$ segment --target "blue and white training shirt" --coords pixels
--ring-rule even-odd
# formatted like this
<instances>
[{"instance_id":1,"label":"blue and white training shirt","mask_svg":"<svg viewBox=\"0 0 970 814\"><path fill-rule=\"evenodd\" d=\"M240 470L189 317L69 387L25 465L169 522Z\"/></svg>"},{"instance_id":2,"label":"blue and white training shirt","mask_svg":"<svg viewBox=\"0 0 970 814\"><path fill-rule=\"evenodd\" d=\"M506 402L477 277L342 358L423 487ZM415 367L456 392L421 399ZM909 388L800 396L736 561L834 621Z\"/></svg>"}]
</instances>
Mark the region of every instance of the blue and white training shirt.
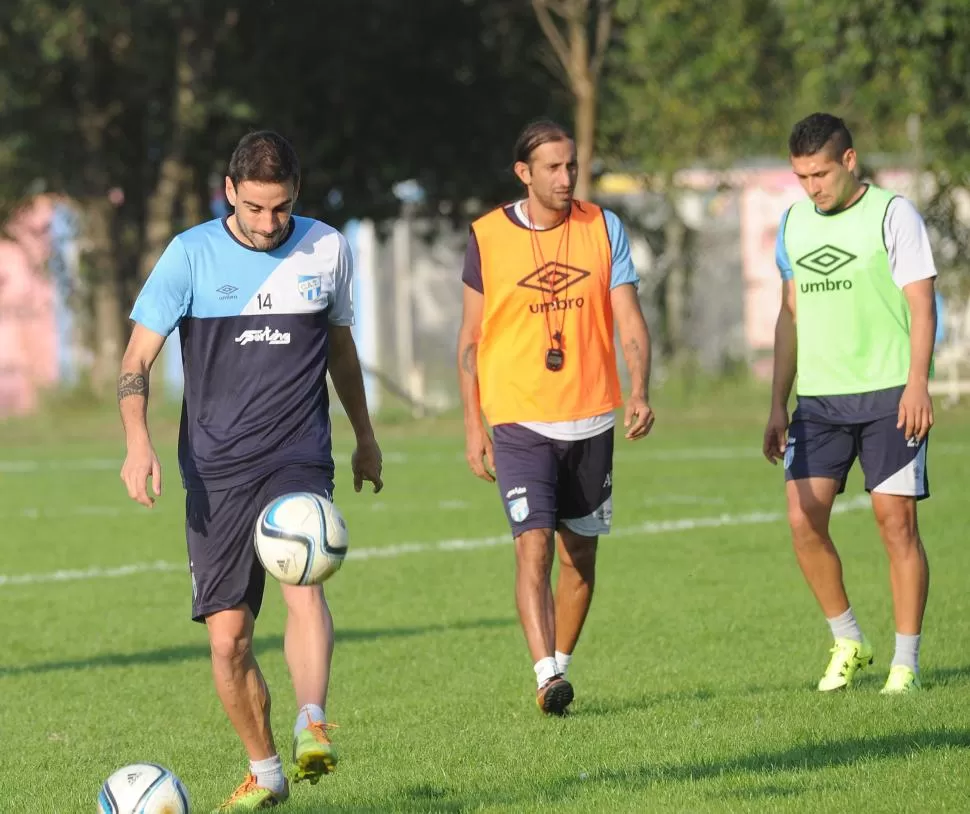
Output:
<instances>
[{"instance_id":1,"label":"blue and white training shirt","mask_svg":"<svg viewBox=\"0 0 970 814\"><path fill-rule=\"evenodd\" d=\"M287 464L316 463L333 470L329 397L326 382L329 345L328 325L351 326L354 320L352 295L353 257L347 241L337 229L314 219L292 216L289 236L272 251L258 251L236 240L225 218L209 221L176 236L163 253L135 302L130 319L165 337L179 327L184 376L184 392L179 440L179 464L185 489L215 491L251 482Z\"/></svg>"}]
</instances>

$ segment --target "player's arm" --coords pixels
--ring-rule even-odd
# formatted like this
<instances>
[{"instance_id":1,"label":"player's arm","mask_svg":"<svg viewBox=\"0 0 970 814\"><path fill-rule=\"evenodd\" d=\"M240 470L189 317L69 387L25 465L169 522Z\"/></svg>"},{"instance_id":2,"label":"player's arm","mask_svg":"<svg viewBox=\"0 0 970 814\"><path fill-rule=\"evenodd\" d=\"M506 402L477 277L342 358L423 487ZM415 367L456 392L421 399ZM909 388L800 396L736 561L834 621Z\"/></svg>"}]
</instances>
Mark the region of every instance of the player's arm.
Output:
<instances>
[{"instance_id":1,"label":"player's arm","mask_svg":"<svg viewBox=\"0 0 970 814\"><path fill-rule=\"evenodd\" d=\"M149 391L149 380L151 369L167 338L136 322L122 360L117 389L120 412L128 446L137 445L152 445L147 422L147 407Z\"/></svg>"},{"instance_id":2,"label":"player's arm","mask_svg":"<svg viewBox=\"0 0 970 814\"><path fill-rule=\"evenodd\" d=\"M936 301L934 279L930 278L908 284L903 290L909 306L911 319L911 356L908 383L927 388L937 328Z\"/></svg>"},{"instance_id":3,"label":"player's arm","mask_svg":"<svg viewBox=\"0 0 970 814\"><path fill-rule=\"evenodd\" d=\"M151 509L154 502L147 491L147 478L151 477L153 492L160 497L162 486L160 465L151 441L147 420L147 411L150 371L164 344L166 338L136 322L122 360L117 389L119 408L126 438L127 456L121 472L121 479L125 484L130 497L137 502Z\"/></svg>"},{"instance_id":4,"label":"player's arm","mask_svg":"<svg viewBox=\"0 0 970 814\"><path fill-rule=\"evenodd\" d=\"M900 401L897 426L905 432L907 440L914 437L921 442L934 423L932 400L929 393L929 375L934 348L937 322L934 279L929 278L910 283L902 288L910 309L910 363L906 387Z\"/></svg>"},{"instance_id":5,"label":"player's arm","mask_svg":"<svg viewBox=\"0 0 970 814\"><path fill-rule=\"evenodd\" d=\"M463 406L466 441L466 459L473 474L487 481L494 481L494 463L492 442L486 429L481 409L477 361L484 309L484 289L477 242L473 234L466 253L462 277L463 283L463 299L462 318L458 336L458 373L460 394Z\"/></svg>"},{"instance_id":6,"label":"player's arm","mask_svg":"<svg viewBox=\"0 0 970 814\"><path fill-rule=\"evenodd\" d=\"M788 215L787 210L779 226L775 250L776 263L782 279L782 297L775 328L770 412L763 439L763 453L767 460L773 464L783 458L787 443L789 419L788 406L797 371L796 292L793 272L784 239L785 228Z\"/></svg>"},{"instance_id":7,"label":"player's arm","mask_svg":"<svg viewBox=\"0 0 970 814\"><path fill-rule=\"evenodd\" d=\"M131 498L151 509L154 503L145 485L150 476L155 496L161 495L161 467L151 441L147 419L150 372L168 336L187 313L191 299L191 272L186 251L179 238L171 241L151 272L136 300L131 316L135 324L122 360L118 383L119 408L126 436L127 453L120 475Z\"/></svg>"},{"instance_id":8,"label":"player's arm","mask_svg":"<svg viewBox=\"0 0 970 814\"><path fill-rule=\"evenodd\" d=\"M382 457L370 417L356 344L350 326L330 325L330 348L329 371L337 394L355 433L357 447L352 464L355 491L360 491L364 480L373 483L375 493L382 489Z\"/></svg>"},{"instance_id":9,"label":"player's arm","mask_svg":"<svg viewBox=\"0 0 970 814\"><path fill-rule=\"evenodd\" d=\"M483 313L484 299L483 295L467 286L463 288L463 308L458 340L458 368L460 389L466 428L482 424L482 420L477 365L477 354L481 333L481 322Z\"/></svg>"},{"instance_id":10,"label":"player's arm","mask_svg":"<svg viewBox=\"0 0 970 814\"><path fill-rule=\"evenodd\" d=\"M786 411L797 372L797 340L795 318L795 284L793 280L784 280L782 284L782 300L775 328L772 386L772 408Z\"/></svg>"},{"instance_id":11,"label":"player's arm","mask_svg":"<svg viewBox=\"0 0 970 814\"><path fill-rule=\"evenodd\" d=\"M331 325L329 329L330 349L329 372L338 396L351 424L358 441L374 439L375 434L369 413L360 362L352 330L349 326Z\"/></svg>"},{"instance_id":12,"label":"player's arm","mask_svg":"<svg viewBox=\"0 0 970 814\"><path fill-rule=\"evenodd\" d=\"M935 342L937 322L935 295L935 280L937 272L925 223L913 204L906 199L898 198L892 201L887 212L884 236L890 259L893 278L904 294L910 310L910 363L906 386L900 401L897 426L904 431L907 439L914 438L921 442L934 423L932 402L929 392L929 376Z\"/></svg>"},{"instance_id":13,"label":"player's arm","mask_svg":"<svg viewBox=\"0 0 970 814\"><path fill-rule=\"evenodd\" d=\"M375 493L382 489L382 455L370 417L359 357L352 331L354 316L352 293L353 263L352 251L342 235L334 279L334 301L329 320L329 350L328 369L335 390L355 433L356 447L352 457L352 469L355 491L359 492L365 480L373 484Z\"/></svg>"},{"instance_id":14,"label":"player's arm","mask_svg":"<svg viewBox=\"0 0 970 814\"><path fill-rule=\"evenodd\" d=\"M634 265L627 234L617 215L612 210L604 210L603 214L611 250L610 305L620 338L621 347L631 381L631 391L625 407L624 425L626 429L626 438L634 440L644 437L650 430L655 418L649 404L649 382L651 355L649 331L642 312L638 295L639 278Z\"/></svg>"},{"instance_id":15,"label":"player's arm","mask_svg":"<svg viewBox=\"0 0 970 814\"><path fill-rule=\"evenodd\" d=\"M649 405L649 388L651 349L649 330L642 313L637 290L633 284L621 284L612 288L610 293L611 305L631 383L630 394L625 408L624 425L627 429L626 438L633 440L643 437L650 431L654 419L652 410Z\"/></svg>"}]
</instances>

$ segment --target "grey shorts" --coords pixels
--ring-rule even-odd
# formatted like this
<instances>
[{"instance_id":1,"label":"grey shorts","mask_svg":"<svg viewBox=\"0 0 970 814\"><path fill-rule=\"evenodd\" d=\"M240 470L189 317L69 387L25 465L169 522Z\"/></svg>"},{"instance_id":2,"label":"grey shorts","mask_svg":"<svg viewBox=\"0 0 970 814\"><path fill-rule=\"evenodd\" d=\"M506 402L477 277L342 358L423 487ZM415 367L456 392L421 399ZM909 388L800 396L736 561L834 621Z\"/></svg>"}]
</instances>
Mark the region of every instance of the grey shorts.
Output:
<instances>
[{"instance_id":1,"label":"grey shorts","mask_svg":"<svg viewBox=\"0 0 970 814\"><path fill-rule=\"evenodd\" d=\"M802 417L796 410L789 428L784 463L786 481L817 477L830 478L840 482L839 493L844 491L848 474L857 456L862 466L866 491L912 497L922 499L930 497L927 468L928 435L920 442L907 442L903 431L897 428L897 415L892 415L862 423L846 424L831 423L810 417Z\"/></svg>"},{"instance_id":2,"label":"grey shorts","mask_svg":"<svg viewBox=\"0 0 970 814\"><path fill-rule=\"evenodd\" d=\"M612 428L591 438L569 441L551 439L518 424L504 424L493 427L494 459L499 490L514 538L531 529L558 529L561 524L580 536L595 537L609 533L612 520L612 472L614 433Z\"/></svg>"},{"instance_id":3,"label":"grey shorts","mask_svg":"<svg viewBox=\"0 0 970 814\"><path fill-rule=\"evenodd\" d=\"M192 584L192 619L202 623L209 614L247 604L255 617L259 614L263 597L266 573L255 554L254 532L259 513L272 499L293 492L310 491L332 499L333 487L333 467L322 465L293 464L282 468L256 481L222 491L186 491L186 534Z\"/></svg>"}]
</instances>

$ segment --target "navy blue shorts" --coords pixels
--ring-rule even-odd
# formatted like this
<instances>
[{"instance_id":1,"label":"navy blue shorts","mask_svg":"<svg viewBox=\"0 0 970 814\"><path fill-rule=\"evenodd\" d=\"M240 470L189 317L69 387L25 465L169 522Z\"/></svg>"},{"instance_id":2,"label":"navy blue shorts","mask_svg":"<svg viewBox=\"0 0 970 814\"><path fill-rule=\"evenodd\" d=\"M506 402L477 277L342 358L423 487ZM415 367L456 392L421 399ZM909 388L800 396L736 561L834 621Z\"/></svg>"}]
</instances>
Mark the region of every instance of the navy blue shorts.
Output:
<instances>
[{"instance_id":1,"label":"navy blue shorts","mask_svg":"<svg viewBox=\"0 0 970 814\"><path fill-rule=\"evenodd\" d=\"M784 461L786 481L817 477L832 478L840 483L839 492L844 492L848 474L857 456L862 466L866 491L912 497L923 499L929 496L927 465L927 436L919 443L907 442L903 430L897 429L897 415L892 415L862 423L846 424L831 423L812 417L802 417L796 409L789 429Z\"/></svg>"},{"instance_id":2,"label":"navy blue shorts","mask_svg":"<svg viewBox=\"0 0 970 814\"><path fill-rule=\"evenodd\" d=\"M254 617L258 616L262 602L266 573L255 554L254 532L259 513L273 499L292 492L308 491L333 499L333 468L324 465L294 464L282 468L256 481L221 491L186 491L186 534L192 584L192 619L202 623L209 614L247 604Z\"/></svg>"},{"instance_id":3,"label":"navy blue shorts","mask_svg":"<svg viewBox=\"0 0 970 814\"><path fill-rule=\"evenodd\" d=\"M614 436L613 427L591 438L569 441L551 439L518 424L501 424L493 428L494 459L499 490L514 538L531 529L558 529L561 524L580 536L595 537L609 533L612 520L612 471Z\"/></svg>"}]
</instances>

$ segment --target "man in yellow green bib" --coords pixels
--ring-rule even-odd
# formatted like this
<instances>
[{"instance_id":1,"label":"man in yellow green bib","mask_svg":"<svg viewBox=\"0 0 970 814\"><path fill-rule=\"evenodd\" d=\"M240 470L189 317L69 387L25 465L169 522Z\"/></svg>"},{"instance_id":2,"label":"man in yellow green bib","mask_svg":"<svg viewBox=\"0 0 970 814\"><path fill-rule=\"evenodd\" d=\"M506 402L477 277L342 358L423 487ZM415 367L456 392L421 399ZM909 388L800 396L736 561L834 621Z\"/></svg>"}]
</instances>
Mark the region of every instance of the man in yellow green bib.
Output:
<instances>
[{"instance_id":1,"label":"man in yellow green bib","mask_svg":"<svg viewBox=\"0 0 970 814\"><path fill-rule=\"evenodd\" d=\"M862 631L844 588L841 560L829 534L830 514L855 459L859 458L877 526L888 556L896 629L895 651L882 693L899 694L920 690L918 655L929 580L928 564L917 523L917 502L929 496L926 447L934 413L928 387L936 329L934 281L937 273L925 225L913 204L901 196L860 180L851 134L840 117L817 112L794 124L789 140L790 163L808 197L790 207L781 219L775 257L783 282L782 303L776 327L771 409L762 449L769 462L784 461L789 522L797 561L827 620L834 640L829 664L817 687L821 692L850 688L859 671L874 662L873 648ZM788 404L797 373L796 408L789 423Z\"/></svg>"}]
</instances>

